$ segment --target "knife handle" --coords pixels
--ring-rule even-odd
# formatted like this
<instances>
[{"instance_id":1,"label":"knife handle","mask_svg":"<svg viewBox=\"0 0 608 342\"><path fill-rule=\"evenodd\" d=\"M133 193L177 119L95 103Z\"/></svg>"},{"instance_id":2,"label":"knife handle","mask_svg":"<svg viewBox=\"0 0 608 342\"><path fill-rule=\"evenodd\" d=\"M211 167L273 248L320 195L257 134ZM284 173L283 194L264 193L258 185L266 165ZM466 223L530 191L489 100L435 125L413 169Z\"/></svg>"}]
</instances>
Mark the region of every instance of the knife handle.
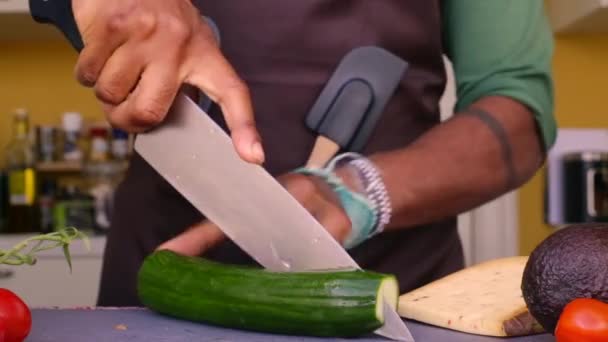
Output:
<instances>
[{"instance_id":1,"label":"knife handle","mask_svg":"<svg viewBox=\"0 0 608 342\"><path fill-rule=\"evenodd\" d=\"M29 0L29 6L32 17L36 22L50 24L58 28L68 40L75 49L79 52L85 47L81 37L79 30L74 18L71 4L71 0Z\"/></svg>"}]
</instances>

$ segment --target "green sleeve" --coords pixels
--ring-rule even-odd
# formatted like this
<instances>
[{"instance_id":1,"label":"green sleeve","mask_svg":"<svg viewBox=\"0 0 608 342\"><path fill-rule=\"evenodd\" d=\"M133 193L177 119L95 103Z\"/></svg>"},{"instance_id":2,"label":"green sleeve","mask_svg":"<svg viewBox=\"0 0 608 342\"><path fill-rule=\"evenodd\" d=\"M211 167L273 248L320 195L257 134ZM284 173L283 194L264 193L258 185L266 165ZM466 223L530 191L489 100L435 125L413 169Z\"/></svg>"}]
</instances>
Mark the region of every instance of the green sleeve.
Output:
<instances>
[{"instance_id":1,"label":"green sleeve","mask_svg":"<svg viewBox=\"0 0 608 342\"><path fill-rule=\"evenodd\" d=\"M533 111L546 148L550 148L555 141L557 128L554 116L554 93L551 69L554 44L551 29L546 18L542 0L445 0L443 9L444 21L444 39L447 56L453 64L457 89L457 97L456 110L462 110L483 96L494 95L508 96L528 106Z\"/></svg>"}]
</instances>

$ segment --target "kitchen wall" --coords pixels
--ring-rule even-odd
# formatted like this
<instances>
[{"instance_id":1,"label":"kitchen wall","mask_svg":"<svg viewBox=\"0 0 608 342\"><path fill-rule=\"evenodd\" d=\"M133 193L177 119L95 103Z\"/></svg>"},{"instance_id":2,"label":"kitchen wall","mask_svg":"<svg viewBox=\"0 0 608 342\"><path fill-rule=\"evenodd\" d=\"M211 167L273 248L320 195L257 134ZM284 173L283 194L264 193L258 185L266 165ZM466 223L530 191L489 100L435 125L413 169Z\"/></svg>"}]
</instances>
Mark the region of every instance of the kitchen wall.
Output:
<instances>
[{"instance_id":1,"label":"kitchen wall","mask_svg":"<svg viewBox=\"0 0 608 342\"><path fill-rule=\"evenodd\" d=\"M0 41L0 160L4 160L4 147L11 136L12 113L15 108L22 107L30 109L32 124L59 124L61 120L61 114L66 111L79 111L87 121L102 119L103 115L91 92L77 84L73 76L73 69L77 56L65 42L18 42Z\"/></svg>"},{"instance_id":2,"label":"kitchen wall","mask_svg":"<svg viewBox=\"0 0 608 342\"><path fill-rule=\"evenodd\" d=\"M554 64L554 68L556 87L556 114L559 126L566 128L608 128L608 106L606 92L606 83L608 79L608 35L573 35L556 37L556 50ZM555 230L543 223L543 192L544 175L542 171L519 191L520 231L520 252L525 255L529 254L533 248Z\"/></svg>"}]
</instances>

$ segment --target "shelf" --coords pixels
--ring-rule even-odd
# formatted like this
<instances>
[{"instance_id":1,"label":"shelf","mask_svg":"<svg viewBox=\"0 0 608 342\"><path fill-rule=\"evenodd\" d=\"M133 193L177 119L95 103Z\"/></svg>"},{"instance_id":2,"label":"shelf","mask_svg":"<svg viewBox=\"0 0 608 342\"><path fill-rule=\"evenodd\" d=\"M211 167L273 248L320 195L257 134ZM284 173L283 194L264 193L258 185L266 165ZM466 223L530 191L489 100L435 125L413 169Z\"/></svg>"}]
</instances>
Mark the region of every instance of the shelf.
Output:
<instances>
[{"instance_id":1,"label":"shelf","mask_svg":"<svg viewBox=\"0 0 608 342\"><path fill-rule=\"evenodd\" d=\"M91 166L80 162L62 161L56 162L42 162L36 164L36 170L41 173L90 173L117 174L124 173L128 169L129 163L126 161L109 161L101 165Z\"/></svg>"},{"instance_id":2,"label":"shelf","mask_svg":"<svg viewBox=\"0 0 608 342\"><path fill-rule=\"evenodd\" d=\"M608 33L608 0L549 0L548 5L548 10L549 16L553 29L556 33Z\"/></svg>"},{"instance_id":3,"label":"shelf","mask_svg":"<svg viewBox=\"0 0 608 342\"><path fill-rule=\"evenodd\" d=\"M37 171L47 173L70 173L81 172L83 169L82 163L78 162L62 161L57 162L45 162L37 163L36 167Z\"/></svg>"}]
</instances>

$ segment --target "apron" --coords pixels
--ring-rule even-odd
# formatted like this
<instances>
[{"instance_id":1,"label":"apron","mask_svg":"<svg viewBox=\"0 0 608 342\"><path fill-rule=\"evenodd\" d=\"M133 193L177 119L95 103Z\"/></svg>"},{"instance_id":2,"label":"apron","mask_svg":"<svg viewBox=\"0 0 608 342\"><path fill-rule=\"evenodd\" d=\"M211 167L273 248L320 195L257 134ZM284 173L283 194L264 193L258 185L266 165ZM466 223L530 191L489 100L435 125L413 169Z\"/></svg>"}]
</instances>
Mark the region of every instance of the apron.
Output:
<instances>
[{"instance_id":1,"label":"apron","mask_svg":"<svg viewBox=\"0 0 608 342\"><path fill-rule=\"evenodd\" d=\"M266 152L265 168L273 175L280 175L303 165L311 151L316 135L307 128L304 122L306 115L343 56L356 47L374 45L388 50L406 60L410 66L372 134L363 152L367 154L406 147L409 143L440 122L439 101L445 87L446 77L442 56L441 5L439 0L420 1L412 0L307 0L293 1L271 0L197 0L196 4L204 15L212 18L219 28L223 52L250 88L257 122ZM117 190L114 217L109 231L104 258L98 302L99 306L121 306L140 305L136 291L137 272L144 258L159 245L204 218L136 153L132 158L126 177ZM431 224L380 234L349 252L364 269L396 274L400 284L400 291L404 293L462 268L464 263L463 253L457 230L456 217ZM205 253L205 257L227 263L248 264L254 262L232 242L228 241ZM220 111L215 105L210 111L211 117L226 130Z\"/></svg>"}]
</instances>

